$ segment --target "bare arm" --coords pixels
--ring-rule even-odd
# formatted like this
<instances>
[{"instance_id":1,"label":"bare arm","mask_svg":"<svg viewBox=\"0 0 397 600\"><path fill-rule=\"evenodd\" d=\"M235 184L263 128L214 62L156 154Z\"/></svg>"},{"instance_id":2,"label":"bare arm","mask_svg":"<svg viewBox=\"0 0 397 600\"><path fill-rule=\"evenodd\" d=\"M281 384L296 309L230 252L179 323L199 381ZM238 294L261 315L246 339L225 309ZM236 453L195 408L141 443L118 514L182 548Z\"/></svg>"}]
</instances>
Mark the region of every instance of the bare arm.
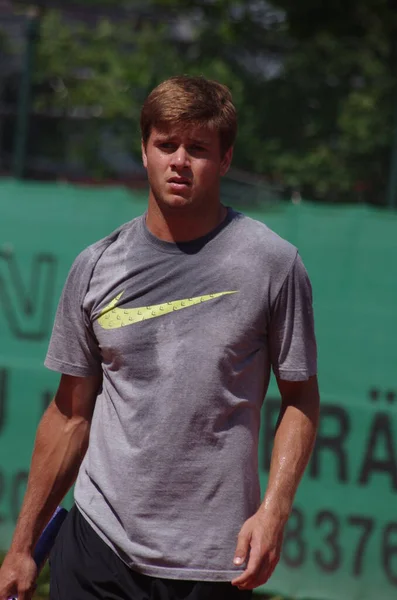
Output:
<instances>
[{"instance_id":1,"label":"bare arm","mask_svg":"<svg viewBox=\"0 0 397 600\"><path fill-rule=\"evenodd\" d=\"M30 597L36 573L32 552L41 532L49 520L54 511L74 482L87 448L91 421L97 393L101 381L101 377L76 377L62 375L57 393L42 418L38 427L32 458L27 488L10 549L0 572L0 600L17 592L20 600Z\"/></svg>"},{"instance_id":2,"label":"bare arm","mask_svg":"<svg viewBox=\"0 0 397 600\"><path fill-rule=\"evenodd\" d=\"M284 522L288 519L297 488L308 462L313 448L318 425L319 409L319 396L317 378L313 377L305 382L292 382L277 380L282 399L281 408L276 430L267 489L262 506L263 510L269 510L277 514L279 519Z\"/></svg>"},{"instance_id":3,"label":"bare arm","mask_svg":"<svg viewBox=\"0 0 397 600\"><path fill-rule=\"evenodd\" d=\"M319 396L317 378L312 376L309 380L302 382L292 382L277 380L282 399L281 408L276 431L267 489L263 502L255 515L244 524L239 535L235 557L235 564L242 564L248 559L248 564L243 574L231 582L241 589L252 589L266 582L272 573L279 559L280 555L284 528L291 510L297 488L311 455L318 425L319 409Z\"/></svg>"}]
</instances>

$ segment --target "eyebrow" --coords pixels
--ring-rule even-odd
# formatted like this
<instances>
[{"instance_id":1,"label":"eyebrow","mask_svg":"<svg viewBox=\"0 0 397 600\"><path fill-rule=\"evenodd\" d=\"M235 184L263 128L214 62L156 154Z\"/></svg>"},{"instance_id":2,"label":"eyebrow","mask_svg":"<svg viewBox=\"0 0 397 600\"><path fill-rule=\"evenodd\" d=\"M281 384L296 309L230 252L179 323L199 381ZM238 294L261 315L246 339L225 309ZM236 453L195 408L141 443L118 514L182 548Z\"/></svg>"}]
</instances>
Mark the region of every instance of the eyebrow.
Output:
<instances>
[{"instance_id":1,"label":"eyebrow","mask_svg":"<svg viewBox=\"0 0 397 600\"><path fill-rule=\"evenodd\" d=\"M201 138L188 138L187 142L190 144L206 145L210 145L211 141L207 139ZM176 140L174 139L178 136L163 134L159 134L155 136L155 140L158 142L171 141Z\"/></svg>"},{"instance_id":2,"label":"eyebrow","mask_svg":"<svg viewBox=\"0 0 397 600\"><path fill-rule=\"evenodd\" d=\"M208 140L200 138L193 138L189 140L192 144L193 143L201 145L208 145L211 143L210 140Z\"/></svg>"}]
</instances>

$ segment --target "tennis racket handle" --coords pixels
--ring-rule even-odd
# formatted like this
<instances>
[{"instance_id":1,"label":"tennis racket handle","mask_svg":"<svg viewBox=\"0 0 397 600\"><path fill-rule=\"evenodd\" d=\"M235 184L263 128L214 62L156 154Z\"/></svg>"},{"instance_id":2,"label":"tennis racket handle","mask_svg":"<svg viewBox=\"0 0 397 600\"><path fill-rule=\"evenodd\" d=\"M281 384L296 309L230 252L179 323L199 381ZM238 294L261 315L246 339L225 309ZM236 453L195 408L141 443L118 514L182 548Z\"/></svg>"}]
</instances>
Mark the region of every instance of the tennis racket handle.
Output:
<instances>
[{"instance_id":1,"label":"tennis racket handle","mask_svg":"<svg viewBox=\"0 0 397 600\"><path fill-rule=\"evenodd\" d=\"M61 526L67 515L68 511L62 507L58 507L51 518L49 522L43 531L34 549L33 558L37 566L38 574L41 571L47 559ZM17 600L17 597L12 597L7 600Z\"/></svg>"},{"instance_id":2,"label":"tennis racket handle","mask_svg":"<svg viewBox=\"0 0 397 600\"><path fill-rule=\"evenodd\" d=\"M67 515L67 510L61 507L57 507L57 508L41 535L34 549L33 558L37 566L38 572L39 573L43 567L51 550L61 526Z\"/></svg>"}]
</instances>

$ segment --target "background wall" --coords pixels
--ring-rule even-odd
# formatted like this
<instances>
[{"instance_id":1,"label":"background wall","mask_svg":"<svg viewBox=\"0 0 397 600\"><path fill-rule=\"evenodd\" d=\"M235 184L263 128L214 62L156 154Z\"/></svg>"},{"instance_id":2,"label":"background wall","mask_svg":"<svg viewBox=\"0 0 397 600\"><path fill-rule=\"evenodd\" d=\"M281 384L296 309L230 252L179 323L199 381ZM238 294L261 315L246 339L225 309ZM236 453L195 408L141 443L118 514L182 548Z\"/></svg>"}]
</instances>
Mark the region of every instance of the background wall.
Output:
<instances>
[{"instance_id":1,"label":"background wall","mask_svg":"<svg viewBox=\"0 0 397 600\"><path fill-rule=\"evenodd\" d=\"M396 437L397 433L397 313L396 309L397 287L397 214L366 207L334 207L304 203L297 204L272 204L267 209L245 210L247 214L266 223L298 247L312 279L319 350L319 376L322 395L321 427L314 455L298 494L285 538L282 561L265 589L299 598L385 600L395 598L397 587L397 513L396 509L397 471ZM57 303L68 270L76 254L90 243L108 234L122 223L144 212L146 205L145 194L128 192L122 188L100 189L51 184L21 183L6 180L0 183L0 548L5 550L8 546L25 487L36 426L57 385L58 376L44 369L43 363ZM260 457L262 484L266 483L273 431L278 409L278 395L273 381L264 407Z\"/></svg>"}]
</instances>

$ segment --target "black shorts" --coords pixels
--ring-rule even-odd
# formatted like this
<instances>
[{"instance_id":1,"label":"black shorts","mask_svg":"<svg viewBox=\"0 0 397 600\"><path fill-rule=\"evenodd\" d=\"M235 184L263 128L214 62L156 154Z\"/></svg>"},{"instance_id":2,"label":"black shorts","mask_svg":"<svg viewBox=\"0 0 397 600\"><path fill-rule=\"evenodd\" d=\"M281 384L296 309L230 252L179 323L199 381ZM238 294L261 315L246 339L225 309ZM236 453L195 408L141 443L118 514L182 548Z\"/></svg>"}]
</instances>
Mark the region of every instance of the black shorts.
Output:
<instances>
[{"instance_id":1,"label":"black shorts","mask_svg":"<svg viewBox=\"0 0 397 600\"><path fill-rule=\"evenodd\" d=\"M249 600L252 596L252 591L241 591L227 582L215 582L183 581L150 577L132 570L113 552L96 533L74 506L64 522L50 556L50 600L91 600L95 599L112 600Z\"/></svg>"}]
</instances>

